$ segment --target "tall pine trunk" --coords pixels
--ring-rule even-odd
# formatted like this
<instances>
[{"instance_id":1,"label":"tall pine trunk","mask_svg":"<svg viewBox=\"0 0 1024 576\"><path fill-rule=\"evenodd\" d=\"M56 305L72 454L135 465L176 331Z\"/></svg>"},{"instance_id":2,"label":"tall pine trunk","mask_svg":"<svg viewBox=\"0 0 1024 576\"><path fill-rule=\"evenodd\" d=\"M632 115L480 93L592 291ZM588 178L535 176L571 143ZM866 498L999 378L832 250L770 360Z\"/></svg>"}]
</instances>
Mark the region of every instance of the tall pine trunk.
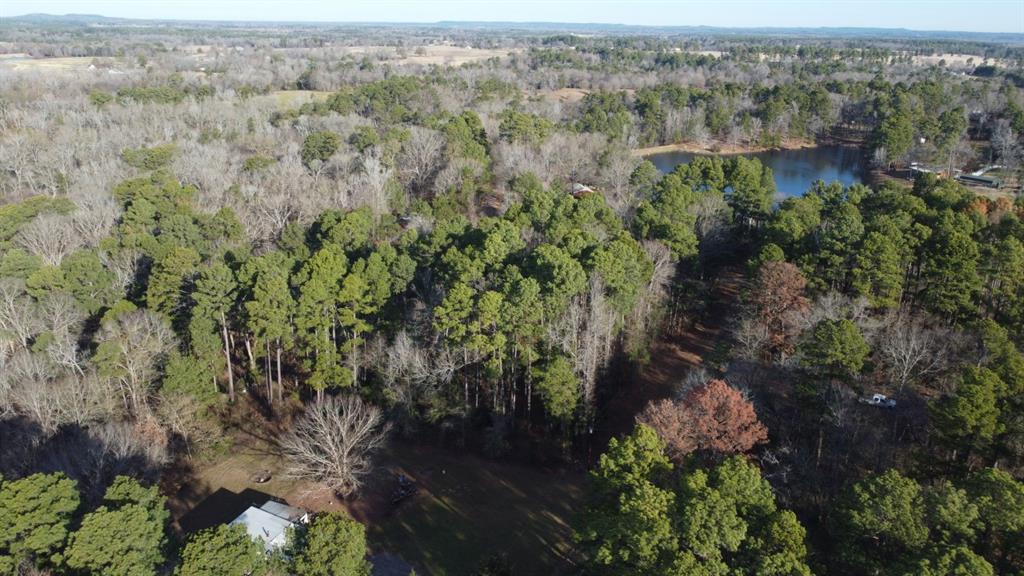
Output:
<instances>
[{"instance_id":1,"label":"tall pine trunk","mask_svg":"<svg viewBox=\"0 0 1024 576\"><path fill-rule=\"evenodd\" d=\"M271 364L270 345L269 340L267 340L265 346L265 371L267 391L267 399L269 407L273 405L273 376Z\"/></svg>"},{"instance_id":2,"label":"tall pine trunk","mask_svg":"<svg viewBox=\"0 0 1024 576\"><path fill-rule=\"evenodd\" d=\"M252 349L251 340L248 333L245 338L245 346L249 362L250 372L256 372L256 365L253 351Z\"/></svg>"},{"instance_id":3,"label":"tall pine trunk","mask_svg":"<svg viewBox=\"0 0 1024 576\"><path fill-rule=\"evenodd\" d=\"M221 313L222 331L222 336L224 343L224 351L227 367L228 383L229 399L233 404L235 401L235 391L233 375L233 370L230 352L230 341L227 328L225 315L222 309Z\"/></svg>"},{"instance_id":4,"label":"tall pine trunk","mask_svg":"<svg viewBox=\"0 0 1024 576\"><path fill-rule=\"evenodd\" d=\"M283 389L282 370L281 363L282 349L280 339L279 337L276 342L276 359L277 381L279 400L283 402Z\"/></svg>"}]
</instances>

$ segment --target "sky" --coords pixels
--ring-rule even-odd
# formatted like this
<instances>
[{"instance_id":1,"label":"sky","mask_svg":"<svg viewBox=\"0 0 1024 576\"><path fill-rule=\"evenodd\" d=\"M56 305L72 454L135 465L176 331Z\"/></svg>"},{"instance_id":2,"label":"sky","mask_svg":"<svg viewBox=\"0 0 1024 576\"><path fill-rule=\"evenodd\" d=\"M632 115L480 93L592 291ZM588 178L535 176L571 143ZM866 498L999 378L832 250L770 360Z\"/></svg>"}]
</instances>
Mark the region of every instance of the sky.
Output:
<instances>
[{"instance_id":1,"label":"sky","mask_svg":"<svg viewBox=\"0 0 1024 576\"><path fill-rule=\"evenodd\" d=\"M1024 33L1024 0L625 0L187 0L0 0L0 18L30 13L66 14L73 13L134 18L161 19L273 21L372 22L502 21L526 22L607 23L638 25L749 27L864 27L956 31Z\"/></svg>"}]
</instances>

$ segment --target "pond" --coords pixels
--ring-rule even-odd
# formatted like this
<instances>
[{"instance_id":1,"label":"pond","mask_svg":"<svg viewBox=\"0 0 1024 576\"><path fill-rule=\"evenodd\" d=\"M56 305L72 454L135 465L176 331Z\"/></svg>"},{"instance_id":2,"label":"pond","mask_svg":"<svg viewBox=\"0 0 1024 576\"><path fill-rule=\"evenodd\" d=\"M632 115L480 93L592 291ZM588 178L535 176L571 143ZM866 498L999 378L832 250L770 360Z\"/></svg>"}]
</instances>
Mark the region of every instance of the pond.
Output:
<instances>
[{"instance_id":1,"label":"pond","mask_svg":"<svg viewBox=\"0 0 1024 576\"><path fill-rule=\"evenodd\" d=\"M866 182L869 171L862 152L856 148L836 146L818 146L820 147L786 150L781 150L744 154L747 158L757 158L764 164L772 168L777 186L777 200L791 196L798 196L807 191L816 180L821 180L827 183L838 181L845 186ZM698 154L678 151L672 151L645 156L662 172L669 172L677 165L691 161Z\"/></svg>"}]
</instances>

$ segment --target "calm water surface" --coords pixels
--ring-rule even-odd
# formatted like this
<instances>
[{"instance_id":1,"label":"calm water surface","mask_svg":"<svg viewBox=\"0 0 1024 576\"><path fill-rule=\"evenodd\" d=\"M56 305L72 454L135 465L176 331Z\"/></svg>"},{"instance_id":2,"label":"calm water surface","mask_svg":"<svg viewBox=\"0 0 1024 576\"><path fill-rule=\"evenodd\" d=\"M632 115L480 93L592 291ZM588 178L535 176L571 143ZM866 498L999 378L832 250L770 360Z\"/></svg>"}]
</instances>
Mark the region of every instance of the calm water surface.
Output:
<instances>
[{"instance_id":1,"label":"calm water surface","mask_svg":"<svg viewBox=\"0 0 1024 576\"><path fill-rule=\"evenodd\" d=\"M801 195L810 188L813 182L820 179L827 183L838 181L845 186L866 181L868 169L861 151L855 148L835 146L823 146L814 148L774 151L746 154L744 156L758 159L773 170L778 193L777 199ZM655 154L646 157L662 172L669 172L677 165L691 161L697 154L674 151Z\"/></svg>"}]
</instances>

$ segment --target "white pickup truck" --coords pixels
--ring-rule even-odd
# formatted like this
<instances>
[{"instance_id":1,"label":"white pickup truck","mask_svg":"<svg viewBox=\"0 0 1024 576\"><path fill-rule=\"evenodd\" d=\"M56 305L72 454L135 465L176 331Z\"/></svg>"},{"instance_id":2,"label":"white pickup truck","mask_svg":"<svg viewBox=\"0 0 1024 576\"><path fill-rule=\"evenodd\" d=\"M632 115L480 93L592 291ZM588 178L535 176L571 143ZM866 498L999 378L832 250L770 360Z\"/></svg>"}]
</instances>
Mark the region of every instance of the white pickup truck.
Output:
<instances>
[{"instance_id":1,"label":"white pickup truck","mask_svg":"<svg viewBox=\"0 0 1024 576\"><path fill-rule=\"evenodd\" d=\"M896 400L886 397L885 395L876 393L869 397L865 397L859 398L859 402L867 404L887 408L894 408L896 405Z\"/></svg>"}]
</instances>

